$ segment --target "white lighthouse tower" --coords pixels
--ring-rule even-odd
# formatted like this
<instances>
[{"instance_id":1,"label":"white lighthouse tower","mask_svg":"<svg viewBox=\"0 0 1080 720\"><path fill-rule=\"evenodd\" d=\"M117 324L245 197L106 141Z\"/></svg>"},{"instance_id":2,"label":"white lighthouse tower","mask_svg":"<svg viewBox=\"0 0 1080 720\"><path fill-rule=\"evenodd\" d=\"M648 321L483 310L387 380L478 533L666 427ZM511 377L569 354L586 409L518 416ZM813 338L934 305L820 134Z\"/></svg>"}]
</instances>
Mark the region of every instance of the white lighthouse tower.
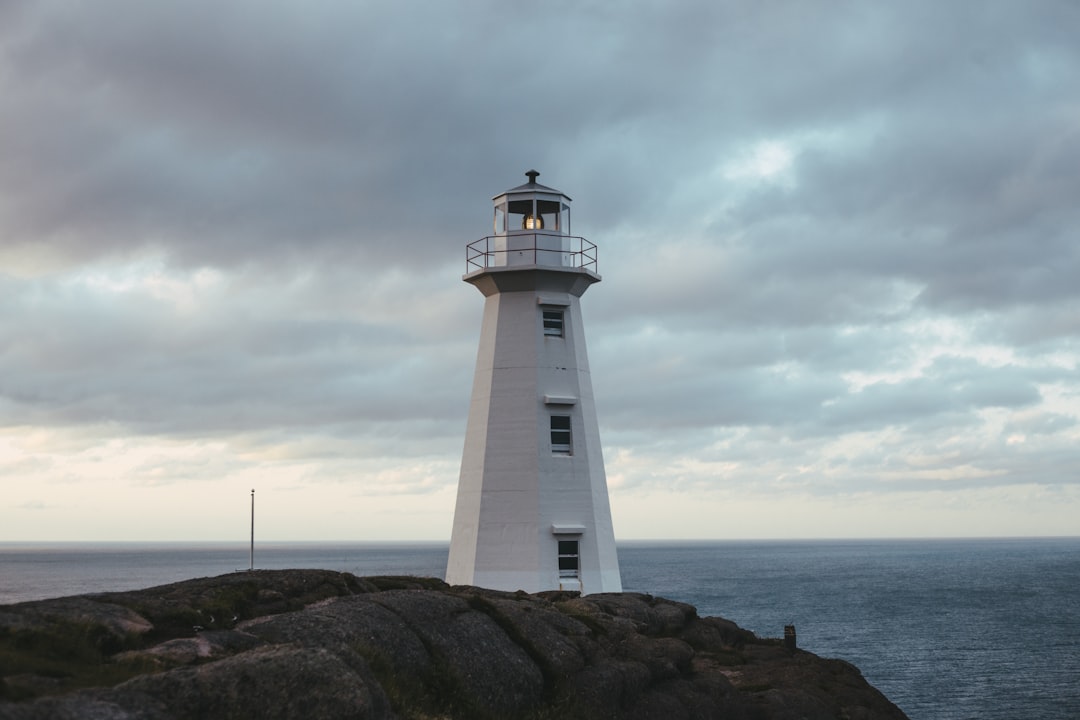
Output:
<instances>
[{"instance_id":1,"label":"white lighthouse tower","mask_svg":"<svg viewBox=\"0 0 1080 720\"><path fill-rule=\"evenodd\" d=\"M562 588L590 593L622 591L580 305L581 295L600 278L596 271L596 246L583 238L570 235L570 197L536 182L537 171L528 171L528 182L494 197L494 234L467 245L467 281L485 295L484 313L462 462L446 578L448 583L533 592Z\"/></svg>"}]
</instances>

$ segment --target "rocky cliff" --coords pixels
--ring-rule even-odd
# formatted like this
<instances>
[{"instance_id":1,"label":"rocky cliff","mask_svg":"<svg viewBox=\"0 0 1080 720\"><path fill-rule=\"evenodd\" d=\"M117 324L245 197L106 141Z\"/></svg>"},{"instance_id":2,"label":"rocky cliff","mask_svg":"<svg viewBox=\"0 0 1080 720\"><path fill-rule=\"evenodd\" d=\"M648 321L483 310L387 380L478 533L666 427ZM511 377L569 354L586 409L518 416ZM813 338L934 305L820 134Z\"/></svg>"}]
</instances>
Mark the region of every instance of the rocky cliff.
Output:
<instances>
[{"instance_id":1,"label":"rocky cliff","mask_svg":"<svg viewBox=\"0 0 1080 720\"><path fill-rule=\"evenodd\" d=\"M904 714L868 683L853 665L786 648L781 640L762 639L721 618L700 618L692 606L646 595L626 593L585 596L552 592L533 595L448 586L440 581L408 577L360 577L328 571L249 571L131 592L96 594L0 607L0 718L27 720L63 719L328 718L384 719L491 718L835 719L905 718Z\"/></svg>"}]
</instances>

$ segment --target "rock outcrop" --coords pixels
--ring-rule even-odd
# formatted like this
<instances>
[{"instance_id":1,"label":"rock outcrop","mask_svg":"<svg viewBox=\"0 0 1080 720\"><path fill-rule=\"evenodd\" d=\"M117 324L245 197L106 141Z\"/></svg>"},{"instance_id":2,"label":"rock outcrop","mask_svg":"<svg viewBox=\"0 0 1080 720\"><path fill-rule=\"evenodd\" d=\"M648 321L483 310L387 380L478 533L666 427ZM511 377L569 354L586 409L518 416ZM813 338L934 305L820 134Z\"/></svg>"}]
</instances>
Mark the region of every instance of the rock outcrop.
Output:
<instances>
[{"instance_id":1,"label":"rock outcrop","mask_svg":"<svg viewBox=\"0 0 1080 720\"><path fill-rule=\"evenodd\" d=\"M724 619L699 617L692 606L642 594L505 593L411 577L360 577L327 571L297 570L245 572L129 592L97 594L0 607L0 718L17 720L254 718L465 719L523 718L728 719L898 719L906 717L849 664L786 648L780 639L762 639Z\"/></svg>"}]
</instances>

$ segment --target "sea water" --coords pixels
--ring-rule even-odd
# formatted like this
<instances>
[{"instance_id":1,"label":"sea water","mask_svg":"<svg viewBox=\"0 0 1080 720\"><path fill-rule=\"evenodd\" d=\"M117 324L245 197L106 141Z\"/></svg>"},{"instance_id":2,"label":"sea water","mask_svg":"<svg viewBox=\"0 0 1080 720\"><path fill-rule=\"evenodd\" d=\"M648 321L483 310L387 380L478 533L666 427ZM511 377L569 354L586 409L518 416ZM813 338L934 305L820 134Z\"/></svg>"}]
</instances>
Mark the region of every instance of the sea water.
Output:
<instances>
[{"instance_id":1,"label":"sea water","mask_svg":"<svg viewBox=\"0 0 1080 720\"><path fill-rule=\"evenodd\" d=\"M1080 538L1067 539L623 542L618 545L624 590L649 593L696 605L700 614L726 617L764 637L781 637L784 625L795 624L799 646L821 656L845 659L914 720L1074 720L1080 717ZM80 593L141 588L191 578L255 568L324 568L362 575L399 574L442 577L446 564L447 544L257 543L253 559L246 544L36 544L0 543L0 604Z\"/></svg>"},{"instance_id":2,"label":"sea water","mask_svg":"<svg viewBox=\"0 0 1080 720\"><path fill-rule=\"evenodd\" d=\"M1080 538L1076 539L851 541L635 544L620 548L624 584L628 590L642 590L695 604L700 614L724 616L763 637L780 637L786 624L795 624L799 646L821 656L841 658L858 666L866 678L914 720L1075 720L1080 718Z\"/></svg>"}]
</instances>

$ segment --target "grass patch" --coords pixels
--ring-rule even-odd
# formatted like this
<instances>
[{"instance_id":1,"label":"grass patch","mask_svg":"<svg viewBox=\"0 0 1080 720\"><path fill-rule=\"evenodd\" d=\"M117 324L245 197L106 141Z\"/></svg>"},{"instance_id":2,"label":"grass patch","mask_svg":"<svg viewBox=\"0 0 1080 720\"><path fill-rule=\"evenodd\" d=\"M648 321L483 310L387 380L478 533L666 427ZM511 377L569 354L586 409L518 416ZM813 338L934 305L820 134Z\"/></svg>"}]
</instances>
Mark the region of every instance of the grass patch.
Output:
<instances>
[{"instance_id":1,"label":"grass patch","mask_svg":"<svg viewBox=\"0 0 1080 720\"><path fill-rule=\"evenodd\" d=\"M386 695L396 715L404 720L451 720L456 719L481 720L494 720L473 701L457 679L455 669L440 659L421 637L427 650L430 663L428 670L421 674L399 672L394 666L391 659L381 651L361 643L353 643L352 647L366 660L370 669Z\"/></svg>"},{"instance_id":2,"label":"grass patch","mask_svg":"<svg viewBox=\"0 0 1080 720\"><path fill-rule=\"evenodd\" d=\"M443 580L435 578L416 576L372 576L364 579L380 591L395 590L412 590L417 589L443 591L449 588Z\"/></svg>"},{"instance_id":3,"label":"grass patch","mask_svg":"<svg viewBox=\"0 0 1080 720\"><path fill-rule=\"evenodd\" d=\"M0 677L40 678L40 682L5 682L0 685L0 697L10 700L23 700L42 695L59 693L78 688L106 685L113 685L153 669L143 662L117 663L110 660L111 654L139 646L138 636L118 636L97 624L58 621L51 624L47 630L37 629L0 634Z\"/></svg>"},{"instance_id":4,"label":"grass patch","mask_svg":"<svg viewBox=\"0 0 1080 720\"><path fill-rule=\"evenodd\" d=\"M564 603L555 603L554 606L558 612L579 622L586 626L596 637L603 637L608 635L608 629L604 622L594 615L587 612L575 610L569 607Z\"/></svg>"}]
</instances>

